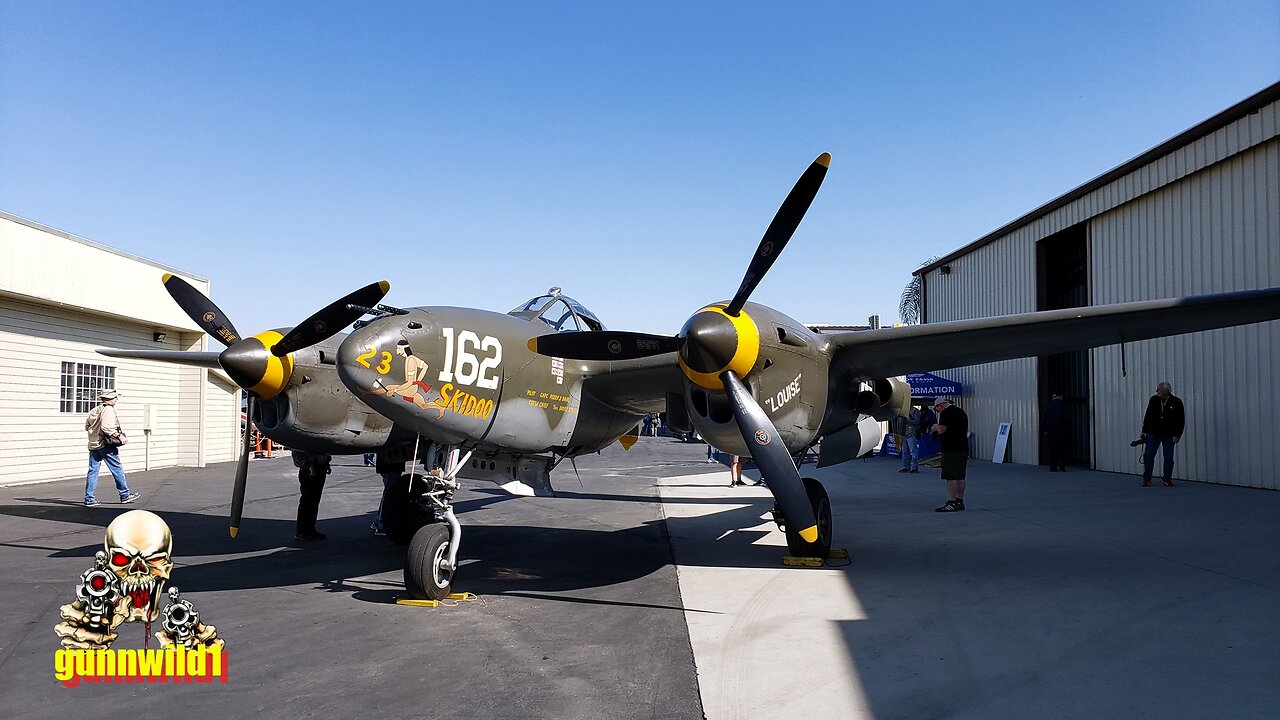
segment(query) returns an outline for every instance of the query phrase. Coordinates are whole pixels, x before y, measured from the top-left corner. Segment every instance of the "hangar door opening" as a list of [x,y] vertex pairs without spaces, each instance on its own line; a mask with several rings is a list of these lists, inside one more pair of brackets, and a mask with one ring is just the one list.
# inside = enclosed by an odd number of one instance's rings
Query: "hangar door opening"
[[[1089,302],[1088,253],[1087,223],[1083,222],[1042,239],[1037,245],[1037,310],[1053,310],[1087,306]],[[1089,395],[1091,369],[1089,352],[1082,350],[1040,357],[1037,362],[1040,416],[1053,393],[1063,394],[1070,418],[1070,432],[1067,448],[1067,463],[1092,466],[1092,455],[1089,430],[1090,426]],[[1043,440],[1040,444],[1040,464],[1048,465],[1048,445]]]

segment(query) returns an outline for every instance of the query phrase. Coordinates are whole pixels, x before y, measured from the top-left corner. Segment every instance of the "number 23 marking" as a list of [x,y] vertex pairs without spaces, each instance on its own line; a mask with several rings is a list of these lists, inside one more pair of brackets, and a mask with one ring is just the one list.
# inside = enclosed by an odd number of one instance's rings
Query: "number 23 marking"
[[[374,345],[366,345],[367,352],[362,354],[357,357],[357,362],[366,368],[373,369],[370,364],[369,360],[379,353],[377,349]],[[384,375],[390,372],[392,356],[390,352],[384,351],[381,354],[381,360],[376,369],[379,374]]]

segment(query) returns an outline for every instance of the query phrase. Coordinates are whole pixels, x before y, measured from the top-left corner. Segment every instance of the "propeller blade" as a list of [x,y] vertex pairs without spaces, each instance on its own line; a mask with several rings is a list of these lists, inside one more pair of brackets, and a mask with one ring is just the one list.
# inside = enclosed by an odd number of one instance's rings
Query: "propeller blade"
[[109,348],[100,348],[95,351],[109,357],[143,359],[213,369],[220,369],[219,352],[180,351],[121,350]]
[[817,520],[800,475],[780,435],[745,385],[733,371],[725,371],[720,375],[732,403],[732,410],[739,429],[757,465],[783,513],[789,530],[796,531],[808,542],[816,542],[818,538]]
[[252,450],[250,444],[252,433],[252,418],[254,406],[254,398],[253,394],[247,394],[246,418],[242,452],[237,465],[233,494],[229,527],[230,538],[236,538],[241,521],[247,482],[247,475],[249,456]]
[[527,345],[531,351],[546,356],[580,360],[615,361],[642,358],[679,350],[681,339],[677,337],[618,331],[583,331],[579,332],[553,333],[532,338]]
[[180,277],[166,272],[162,279],[166,289],[175,301],[191,319],[207,333],[226,346],[230,346],[240,339],[240,335],[226,315],[207,297]]
[[784,201],[763,236],[756,253],[747,270],[739,289],[725,311],[728,315],[737,316],[753,291],[778,257],[792,236],[809,208],[821,185],[830,164],[830,153],[823,153],[806,169]]
[[[363,287],[335,301],[311,316],[295,327],[271,348],[271,353],[277,357],[282,357],[287,354],[321,342],[335,335],[347,326],[365,314],[364,308],[369,308],[378,304],[389,291],[390,283],[384,280]],[[347,307],[357,305],[357,310]]]

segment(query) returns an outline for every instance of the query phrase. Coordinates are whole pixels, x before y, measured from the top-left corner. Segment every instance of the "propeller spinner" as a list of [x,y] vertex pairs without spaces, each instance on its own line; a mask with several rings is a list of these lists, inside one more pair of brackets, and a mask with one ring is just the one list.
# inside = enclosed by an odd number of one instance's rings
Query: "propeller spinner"
[[[321,342],[333,336],[363,315],[366,308],[378,304],[390,289],[389,282],[384,280],[363,287],[329,304],[283,335],[274,331],[266,331],[247,338],[241,337],[225,314],[208,298],[180,277],[166,273],[162,280],[170,295],[191,319],[209,334],[228,347],[217,356],[218,364],[232,380],[248,392],[248,418],[251,419],[255,399],[269,399],[277,395],[288,385],[294,367],[291,353]],[[247,419],[242,454],[238,461],[232,502],[229,531],[232,538],[236,537],[241,520],[246,486],[251,422]]]
[[788,523],[806,543],[815,543],[820,539],[815,512],[798,471],[779,433],[742,380],[753,370],[760,353],[760,335],[756,324],[742,308],[791,238],[816,195],[830,165],[830,155],[824,152],[806,169],[780,207],[766,231],[732,301],[706,306],[693,315],[675,337],[610,331],[548,334],[530,340],[530,349],[543,355],[573,359],[611,361],[645,357],[675,351],[682,371],[692,383],[710,390],[724,389],[731,398],[735,422]]

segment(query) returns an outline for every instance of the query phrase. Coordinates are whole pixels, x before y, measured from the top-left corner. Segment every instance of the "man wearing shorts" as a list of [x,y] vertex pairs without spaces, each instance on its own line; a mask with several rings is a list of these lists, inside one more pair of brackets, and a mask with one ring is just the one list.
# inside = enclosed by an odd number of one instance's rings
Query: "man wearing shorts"
[[949,498],[947,502],[935,509],[936,512],[955,512],[965,510],[964,499],[965,482],[968,452],[968,418],[965,412],[945,398],[939,398],[935,401],[934,409],[938,416],[938,422],[932,426],[931,431],[937,433],[941,447],[941,477],[946,482]]

